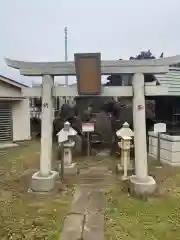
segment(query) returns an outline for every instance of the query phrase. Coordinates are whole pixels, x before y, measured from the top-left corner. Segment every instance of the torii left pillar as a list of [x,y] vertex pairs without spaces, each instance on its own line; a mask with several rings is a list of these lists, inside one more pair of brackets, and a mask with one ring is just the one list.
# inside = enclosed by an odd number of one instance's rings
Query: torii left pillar
[[42,79],[42,108],[41,129],[41,144],[40,165],[40,171],[36,173],[32,176],[32,185],[31,187],[33,191],[38,192],[48,192],[54,189],[55,185],[55,181],[58,173],[56,171],[52,171],[51,169],[52,153],[52,142],[53,120],[53,97],[54,77],[50,75],[44,75]]
[[131,192],[134,194],[141,196],[149,195],[153,194],[156,188],[156,183],[152,176],[148,176],[147,150],[146,141],[146,127],[145,114],[146,116],[145,109],[145,90],[144,92],[145,87],[144,78],[144,74],[140,73],[136,73],[133,77],[133,84],[132,82],[133,88],[133,116],[134,134],[135,156],[135,175],[131,176],[130,179]]

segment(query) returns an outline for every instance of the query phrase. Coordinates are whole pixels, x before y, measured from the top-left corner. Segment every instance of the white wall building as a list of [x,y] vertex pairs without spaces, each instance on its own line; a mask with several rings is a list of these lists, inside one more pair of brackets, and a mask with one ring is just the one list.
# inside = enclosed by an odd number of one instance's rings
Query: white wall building
[[29,99],[27,98],[22,97],[22,90],[23,88],[27,88],[27,86],[5,77],[1,75],[0,76],[0,142],[13,142],[18,141],[29,140],[31,139],[30,128],[30,120],[29,103]]

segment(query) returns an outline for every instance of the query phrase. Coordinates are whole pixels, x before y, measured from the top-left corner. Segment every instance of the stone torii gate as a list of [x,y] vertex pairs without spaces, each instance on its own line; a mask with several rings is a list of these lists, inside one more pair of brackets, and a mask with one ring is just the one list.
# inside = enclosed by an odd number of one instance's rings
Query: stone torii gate
[[[134,132],[135,154],[135,176],[130,176],[130,181],[134,189],[138,193],[151,193],[155,190],[156,182],[151,176],[148,176],[147,151],[146,140],[145,106],[145,96],[168,95],[168,88],[161,86],[155,86],[145,85],[144,80],[144,73],[157,74],[168,73],[170,65],[180,63],[180,55],[178,56],[160,59],[146,60],[130,60],[100,61],[101,75],[122,74],[129,74],[133,75],[133,81],[132,86],[110,87],[101,87],[101,92],[100,96],[124,96],[133,97],[133,114]],[[76,75],[75,62],[28,62],[5,59],[7,65],[15,69],[19,69],[21,74],[27,76],[42,76],[42,88],[40,87],[24,89],[23,94],[24,97],[38,97],[42,96],[42,118],[40,167],[40,171],[32,176],[32,189],[35,191],[48,191],[53,190],[57,173],[51,170],[52,150],[52,133],[53,119],[52,115],[53,101],[53,96],[78,96],[78,92],[77,87],[68,87],[58,86],[54,87],[54,76],[65,76],[69,75],[71,76]]]

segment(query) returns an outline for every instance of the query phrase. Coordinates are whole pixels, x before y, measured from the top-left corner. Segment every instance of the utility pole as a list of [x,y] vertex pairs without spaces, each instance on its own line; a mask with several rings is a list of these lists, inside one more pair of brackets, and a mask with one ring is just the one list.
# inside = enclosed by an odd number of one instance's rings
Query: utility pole
[[[68,60],[68,55],[67,46],[67,42],[68,38],[67,40],[68,36],[67,37],[68,32],[67,27],[64,28],[65,40],[65,62],[69,61]],[[68,76],[65,76],[65,85],[68,86]]]

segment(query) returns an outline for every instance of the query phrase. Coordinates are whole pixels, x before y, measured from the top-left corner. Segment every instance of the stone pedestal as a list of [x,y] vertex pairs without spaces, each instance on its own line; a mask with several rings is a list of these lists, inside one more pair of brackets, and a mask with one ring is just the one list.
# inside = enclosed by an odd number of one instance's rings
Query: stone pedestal
[[[120,172],[124,172],[122,179],[123,180],[128,178],[128,171],[132,171],[133,170],[133,166],[130,160],[130,156],[131,142],[132,138],[129,136],[125,136],[119,135],[120,138],[121,136],[121,142],[118,143],[119,146],[121,150],[121,155],[120,162],[121,163],[117,164],[117,171]],[[129,125],[128,123],[124,123],[123,126],[117,133],[119,132],[121,134],[131,135],[132,137],[133,133],[129,127]]]
[[[64,175],[76,175],[78,170],[77,169],[76,163],[71,163],[73,164],[64,166]],[[59,176],[61,173],[61,164],[59,164]]]
[[[123,172],[124,170],[124,166],[121,164],[117,164],[117,168],[118,172]],[[133,163],[132,165],[130,161],[127,166],[127,170],[129,171],[133,171],[134,170]]]
[[144,178],[145,179],[139,178],[135,175],[132,176],[130,176],[130,190],[131,194],[137,196],[142,197],[151,195],[155,192],[156,188],[156,183],[152,176],[146,176],[148,177]]
[[[127,171],[133,171],[133,166],[130,159],[130,147],[127,152],[127,150],[122,147],[124,147],[122,143],[124,142],[119,142],[119,144],[118,144],[121,149],[121,155],[120,164],[117,165],[117,168],[119,172],[125,171],[124,170],[124,157],[127,157]],[[126,155],[125,153],[126,150]]]
[[[76,163],[72,163],[72,149],[75,145],[75,142],[70,140],[68,142],[63,144],[63,152],[64,168],[64,174],[66,175],[70,175],[74,174],[73,175],[77,173],[77,168]],[[59,164],[59,174],[61,174],[61,164]]]
[[54,189],[55,187],[55,183],[58,173],[55,171],[51,171],[49,175],[47,176],[41,176],[40,172],[35,173],[32,177],[31,187],[32,191],[37,192],[48,192]]

